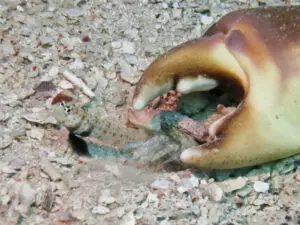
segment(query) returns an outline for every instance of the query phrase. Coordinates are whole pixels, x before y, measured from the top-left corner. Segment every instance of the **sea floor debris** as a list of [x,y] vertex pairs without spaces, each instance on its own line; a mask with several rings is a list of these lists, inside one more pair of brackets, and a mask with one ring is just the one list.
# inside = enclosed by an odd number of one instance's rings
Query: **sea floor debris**
[[[90,158],[73,153],[67,140],[69,132],[65,129],[59,129],[57,121],[51,114],[53,96],[66,91],[74,91],[79,108],[88,105],[91,99],[82,90],[64,77],[63,71],[69,71],[79,79],[97,96],[97,101],[92,102],[91,109],[103,116],[112,115],[125,122],[123,113],[132,96],[135,82],[142,72],[157,55],[178,44],[199,36],[207,26],[228,12],[239,8],[256,7],[263,5],[284,5],[282,1],[191,1],[155,1],[151,0],[133,1],[104,1],[41,1],[31,0],[25,1],[7,0],[0,3],[0,183],[0,224],[57,224],[119,224],[125,225],[134,224],[168,225],[185,224],[299,224],[299,207],[300,161],[299,156],[258,167],[232,171],[192,171],[187,169],[171,172],[152,171],[129,164],[127,159],[108,157]],[[171,142],[168,136],[161,135],[148,142],[135,145],[138,150],[133,157],[143,160],[150,160],[147,145],[155,147],[154,152],[160,153],[162,149],[167,150],[162,144],[153,145],[153,141],[161,140],[176,152],[180,146]],[[256,192],[254,185],[258,181],[270,185],[267,192]],[[201,106],[199,101],[198,106],[186,105],[182,108],[189,109],[189,116],[195,118],[194,109]],[[180,139],[186,145],[193,144],[188,140]],[[155,162],[156,158],[154,153],[151,158]]]

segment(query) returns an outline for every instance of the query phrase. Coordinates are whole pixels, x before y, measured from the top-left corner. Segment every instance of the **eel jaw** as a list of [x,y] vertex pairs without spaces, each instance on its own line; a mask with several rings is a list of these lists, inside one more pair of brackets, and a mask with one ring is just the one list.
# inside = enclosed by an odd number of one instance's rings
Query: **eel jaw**
[[[300,55],[300,37],[296,34],[300,32],[300,7],[282,7],[247,9],[233,12],[223,17],[205,33],[203,37],[197,40],[190,41],[173,49],[155,60],[145,71],[137,86],[133,101],[134,109],[142,109],[150,101],[157,96],[180,83],[189,83],[183,79],[197,78],[198,74],[205,74],[215,81],[220,81],[225,78],[236,82],[243,90],[243,103],[238,111],[231,118],[223,128],[221,137],[216,143],[200,145],[184,150],[181,156],[182,163],[195,167],[207,169],[230,169],[251,166],[291,156],[300,153],[300,140],[297,136],[300,132],[300,119],[296,115],[300,115],[300,96],[298,88],[300,84],[300,65],[299,61]],[[188,84],[186,92],[193,90]],[[164,84],[173,83],[172,87]],[[219,83],[219,87],[223,85]]]
[[133,109],[136,110],[141,110],[145,108],[151,100],[167,92],[172,89],[173,85],[173,80],[169,80],[161,85],[142,85],[140,89],[139,93],[135,98],[133,102]]

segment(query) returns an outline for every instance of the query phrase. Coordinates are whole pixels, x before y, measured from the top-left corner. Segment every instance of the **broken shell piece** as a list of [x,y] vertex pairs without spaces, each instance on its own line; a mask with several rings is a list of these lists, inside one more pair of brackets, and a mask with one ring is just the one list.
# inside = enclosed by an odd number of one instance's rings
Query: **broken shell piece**
[[85,94],[91,98],[93,98],[95,95],[93,91],[80,79],[74,74],[66,70],[63,72],[63,76],[71,82],[80,88]]

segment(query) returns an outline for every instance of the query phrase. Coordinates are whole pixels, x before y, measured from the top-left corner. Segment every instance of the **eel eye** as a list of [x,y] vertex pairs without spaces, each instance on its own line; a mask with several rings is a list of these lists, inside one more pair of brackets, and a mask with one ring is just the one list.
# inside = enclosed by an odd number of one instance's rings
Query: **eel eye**
[[70,107],[72,106],[66,105],[65,106],[65,111],[68,113],[70,113],[72,108]]

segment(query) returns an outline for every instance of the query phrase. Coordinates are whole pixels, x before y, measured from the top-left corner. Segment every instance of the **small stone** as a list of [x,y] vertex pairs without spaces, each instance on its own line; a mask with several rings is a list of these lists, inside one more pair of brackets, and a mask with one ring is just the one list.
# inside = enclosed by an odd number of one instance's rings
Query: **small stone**
[[280,193],[281,189],[283,188],[284,184],[283,180],[281,176],[275,176],[274,178],[273,176],[270,182],[270,189],[272,193]]
[[90,74],[88,74],[83,78],[88,87],[92,90],[96,90],[94,89],[96,88],[98,83],[96,79]]
[[0,104],[0,122],[2,121],[6,121],[11,117],[10,108],[3,104]]
[[75,87],[72,83],[64,79],[60,81],[58,85],[59,87],[65,90],[68,89],[74,89]]
[[130,212],[125,215],[124,216],[120,224],[121,225],[136,225],[136,220],[132,212]]
[[192,174],[189,179],[189,180],[193,187],[198,187],[199,185],[199,180],[196,176]]
[[180,194],[184,194],[183,193],[188,191],[189,189],[185,187],[180,186],[180,187],[177,188],[177,190]]
[[164,219],[166,220],[161,221],[159,225],[171,225],[170,221],[168,219]]
[[180,200],[180,201],[175,203],[175,207],[180,210],[183,209],[185,209],[189,207],[190,204],[191,203],[184,200]]
[[85,220],[86,214],[87,213],[82,210],[75,210],[71,213],[72,215],[72,217],[76,219],[81,221]]
[[177,8],[174,8],[172,11],[173,17],[176,18],[181,18],[182,14],[182,10]]
[[168,4],[165,2],[163,2],[162,1],[161,6],[163,9],[167,9],[168,8]]
[[111,42],[111,47],[114,49],[120,49],[122,46],[122,42],[120,41],[115,41]]
[[2,136],[0,136],[0,149],[4,149],[11,145],[13,141],[12,137],[10,135],[6,134],[2,134]]
[[61,175],[58,171],[46,158],[42,158],[41,163],[41,167],[44,172],[52,179],[50,180],[57,181],[62,179]]
[[108,190],[104,190],[102,193],[102,194],[99,198],[98,202],[101,204],[105,203],[103,204],[107,205],[111,204],[117,201],[116,200],[116,199],[110,195],[110,191]]
[[121,177],[121,172],[118,166],[116,165],[114,165],[106,164],[104,167],[106,171],[111,172],[114,176],[119,177]]
[[67,158],[60,158],[54,157],[53,160],[50,160],[64,166],[69,166],[73,164],[72,160],[71,160]]
[[48,73],[49,77],[53,78],[57,76],[59,72],[59,68],[56,66],[52,66],[49,71]]
[[229,193],[233,191],[241,189],[246,185],[247,179],[245,178],[240,177],[236,179],[226,180],[228,181],[219,182],[217,183],[222,189],[225,193]]
[[69,69],[74,70],[83,70],[84,68],[84,63],[80,60],[78,59],[74,59],[76,60],[69,65]]
[[110,209],[101,205],[100,205],[98,206],[97,206],[92,209],[92,213],[94,214],[98,214],[102,215],[107,214],[110,212]]
[[54,199],[55,197],[52,189],[50,186],[43,184],[42,185],[38,187],[36,199],[36,206],[40,206],[45,210],[49,212],[52,208],[54,203]]
[[5,167],[1,167],[3,168],[1,169],[3,173],[9,174],[13,174],[17,172],[16,171],[8,166],[3,166]]
[[211,183],[211,184],[204,186],[203,191],[204,191],[204,195],[208,196],[210,200],[217,202],[221,201],[223,196],[223,190],[215,183]]
[[213,17],[205,15],[201,15],[201,23],[206,26],[212,24],[214,19],[213,18]]
[[29,133],[31,138],[39,140],[43,140],[42,139],[44,135],[44,130],[39,128],[35,128],[31,129]]
[[135,44],[132,42],[127,41],[123,41],[122,45],[122,49],[123,53],[127,54],[131,54],[135,53]]
[[[7,194],[8,193],[8,189],[6,187],[2,187],[0,191],[0,195],[2,195],[2,196]],[[1,167],[0,169],[1,171]]]
[[29,206],[33,203],[35,202],[36,193],[38,193],[27,183],[23,183],[23,185],[21,187],[19,195],[21,204],[24,204],[25,206]]
[[8,93],[6,94],[1,96],[0,103],[4,105],[8,105],[13,104],[18,100],[18,95],[17,95],[14,93]]
[[10,168],[12,168],[14,170],[21,170],[23,166],[24,167],[26,165],[26,161],[25,163],[24,159],[18,158],[14,159],[10,162],[10,165],[9,163]]
[[115,214],[119,217],[117,218],[122,218],[124,216],[125,212],[125,208],[124,207],[120,207],[115,209]]
[[106,73],[105,77],[110,80],[111,80],[115,79],[117,75],[116,72],[112,71],[111,71],[107,73]]
[[54,117],[50,116],[48,112],[45,111],[41,112],[43,111],[36,113],[30,113],[23,115],[23,118],[27,120],[28,121],[41,124],[57,124],[57,120]]
[[167,180],[161,179],[162,180],[157,180],[153,182],[150,186],[152,189],[169,189],[172,185],[172,183],[171,182]]
[[120,64],[121,71],[120,75],[122,79],[132,84],[136,84],[138,82],[139,78],[139,76],[135,76],[136,74],[133,69],[125,60],[121,59],[119,59],[119,66]]
[[52,37],[42,36],[40,37],[39,38],[40,44],[43,46],[52,45],[52,44],[54,41]]
[[87,14],[88,12],[86,10],[76,9],[67,9],[65,12],[68,17],[70,18],[74,18],[83,16]]
[[256,192],[268,192],[269,188],[269,184],[265,182],[259,181],[255,181],[253,187]]
[[70,213],[66,211],[64,211],[57,213],[57,214],[56,216],[58,221],[66,223],[64,222],[68,222],[72,221],[72,218]]
[[1,201],[2,205],[6,206],[11,200],[10,196],[8,195],[4,195],[1,199]]

